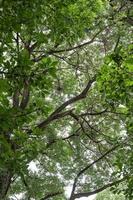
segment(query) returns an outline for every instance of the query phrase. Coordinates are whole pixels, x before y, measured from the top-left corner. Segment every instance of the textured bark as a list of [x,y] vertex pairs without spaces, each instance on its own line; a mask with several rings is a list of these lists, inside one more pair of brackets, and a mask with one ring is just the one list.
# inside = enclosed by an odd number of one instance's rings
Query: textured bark
[[0,200],[5,200],[7,193],[10,187],[12,175],[10,171],[8,170],[0,170]]

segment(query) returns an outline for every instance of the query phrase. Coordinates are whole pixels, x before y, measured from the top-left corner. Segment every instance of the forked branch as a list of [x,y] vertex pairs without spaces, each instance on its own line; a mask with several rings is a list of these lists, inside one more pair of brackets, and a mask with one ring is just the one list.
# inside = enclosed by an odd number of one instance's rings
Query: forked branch
[[119,147],[119,144],[115,145],[114,147],[110,149],[102,155],[97,159],[95,160],[80,171],[75,178],[74,181],[71,194],[70,199],[71,200],[73,200],[78,197],[75,197],[75,192],[78,180],[80,176],[84,174],[84,171],[85,173],[88,169],[101,160],[109,154],[115,150]]
[[59,118],[59,113],[64,110],[67,106],[72,104],[80,100],[85,98],[86,97],[88,92],[92,85],[92,83],[94,83],[96,79],[96,76],[95,76],[90,80],[89,80],[87,85],[82,92],[78,95],[70,99],[65,102],[54,111],[47,119],[43,121],[39,124],[38,123],[38,128],[43,128],[50,123],[50,122]]

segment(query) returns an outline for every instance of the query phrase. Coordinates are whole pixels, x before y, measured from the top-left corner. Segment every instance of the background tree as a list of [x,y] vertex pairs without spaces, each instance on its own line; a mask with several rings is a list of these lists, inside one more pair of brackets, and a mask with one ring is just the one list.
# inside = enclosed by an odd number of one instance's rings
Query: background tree
[[[84,197],[101,192],[105,189],[115,186],[124,181],[127,186],[125,192],[128,198],[132,199],[132,137],[132,65],[133,58],[132,49],[132,23],[133,15],[132,2],[125,0],[110,1],[100,0],[63,0],[54,0],[50,1],[36,0],[29,1],[23,0],[2,0],[0,10],[0,96],[0,199],[15,199],[15,195],[23,192],[23,199],[34,199],[38,200],[51,199],[59,200],[66,199],[65,187],[71,184],[71,192],[69,200],[73,200],[77,198]],[[29,170],[30,161],[35,161],[38,169],[38,173],[34,173]]]

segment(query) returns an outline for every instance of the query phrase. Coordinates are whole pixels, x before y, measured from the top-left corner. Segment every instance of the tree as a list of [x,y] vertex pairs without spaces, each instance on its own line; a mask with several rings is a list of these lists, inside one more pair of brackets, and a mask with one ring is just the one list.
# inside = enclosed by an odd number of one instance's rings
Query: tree
[[[23,192],[23,199],[34,199],[38,200],[51,199],[59,200],[66,199],[65,192],[65,187],[72,182],[69,200],[73,200],[77,198],[84,197],[101,192],[105,189],[115,186],[124,181],[127,186],[126,193],[129,198],[132,198],[132,154],[131,150],[132,144],[132,103],[131,99],[132,95],[132,61],[133,61],[131,40],[132,36],[132,26],[133,16],[132,2],[124,0],[111,1],[99,0],[51,0],[35,0],[29,1],[23,0],[1,0],[0,17],[0,55],[0,142],[0,199],[15,199],[15,195]],[[38,174],[34,173],[29,170],[29,165],[31,161],[35,162],[38,168]]]

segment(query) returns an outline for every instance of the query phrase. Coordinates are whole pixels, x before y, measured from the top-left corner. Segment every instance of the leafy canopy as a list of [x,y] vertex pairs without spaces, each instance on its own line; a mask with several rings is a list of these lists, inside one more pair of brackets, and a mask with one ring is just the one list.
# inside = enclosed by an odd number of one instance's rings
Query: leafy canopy
[[[122,189],[128,199],[132,199],[132,188],[133,184],[132,173],[132,132],[133,128],[132,123],[132,110],[133,104],[132,100],[133,88],[132,74],[133,66],[133,55],[132,34],[133,16],[132,1],[126,0],[106,1],[108,0],[44,0],[34,0],[30,1],[22,0],[2,0],[0,3],[0,199],[15,199],[16,195],[23,194],[21,199],[32,199],[39,200],[50,199],[61,200],[66,199],[73,200],[77,198],[84,197],[99,193],[107,188],[116,187],[119,183],[124,182],[126,186]],[[31,163],[37,166],[37,171],[31,171]],[[67,186],[71,187],[71,194],[66,194]]]

